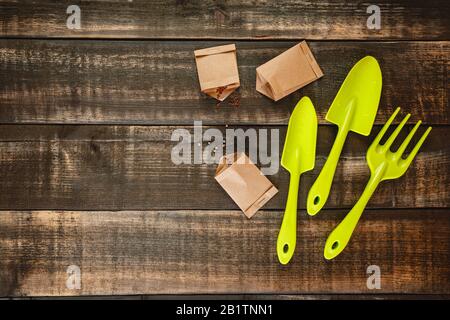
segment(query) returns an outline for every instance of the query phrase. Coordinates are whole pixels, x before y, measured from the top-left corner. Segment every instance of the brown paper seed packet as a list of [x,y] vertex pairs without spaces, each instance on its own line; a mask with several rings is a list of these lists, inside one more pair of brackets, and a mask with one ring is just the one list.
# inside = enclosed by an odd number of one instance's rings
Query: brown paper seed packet
[[201,92],[205,93],[218,100],[221,101],[225,100],[230,94],[240,86],[240,83],[237,64],[236,49],[234,44],[226,45],[202,49],[194,51]]
[[257,91],[276,101],[282,98],[316,80],[323,76],[323,73],[316,61],[309,48],[305,40],[302,42],[287,50],[271,60],[260,66],[256,70],[256,87]]
[[249,158],[243,153],[233,153],[222,157],[217,168],[215,178],[216,180],[240,208],[249,219],[279,191],[261,172],[255,164],[251,162]]

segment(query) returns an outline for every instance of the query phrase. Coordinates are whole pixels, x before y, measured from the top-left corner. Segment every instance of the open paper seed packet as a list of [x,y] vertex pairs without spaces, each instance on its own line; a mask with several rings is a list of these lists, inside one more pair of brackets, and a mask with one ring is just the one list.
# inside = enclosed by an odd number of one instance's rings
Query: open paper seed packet
[[202,49],[194,51],[200,85],[201,91],[220,101],[224,100],[235,90],[240,86],[236,54],[236,48],[234,44],[226,45]]
[[277,101],[302,87],[322,77],[323,73],[320,68],[305,41],[303,41],[260,66],[256,70],[256,90],[270,98]]
[[243,153],[233,153],[222,157],[217,168],[215,178],[217,181],[235,202],[249,219],[266,203],[278,192],[278,189],[265,177],[254,163]]
[[[324,75],[305,41],[303,41],[260,66],[256,70],[256,90],[270,98],[277,101],[304,86],[320,78]],[[249,219],[278,192],[277,188],[265,177],[254,163],[243,153],[234,153],[222,157],[216,171],[215,179],[235,202]],[[201,91],[220,101],[224,100],[235,90],[240,86],[236,54],[236,48],[234,44],[220,46],[202,49],[194,51]]]

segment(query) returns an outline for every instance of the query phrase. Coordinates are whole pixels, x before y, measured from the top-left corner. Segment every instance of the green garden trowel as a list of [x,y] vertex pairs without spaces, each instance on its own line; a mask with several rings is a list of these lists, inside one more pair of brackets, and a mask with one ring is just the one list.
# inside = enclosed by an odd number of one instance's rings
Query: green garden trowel
[[309,191],[307,202],[307,210],[309,215],[314,215],[320,211],[326,203],[330,190],[336,167],[349,130],[362,135],[369,136],[374,122],[378,107],[381,93],[382,83],[382,74],[378,63],[376,59],[370,56],[366,56],[355,64],[344,81],[326,115],[325,119],[335,124],[339,127],[335,141],[328,157],[319,175]]
[[314,169],[317,132],[317,119],[315,110],[311,100],[307,97],[303,97],[297,104],[290,118],[281,161],[281,165],[290,173],[290,182],[285,212],[277,241],[277,252],[279,260],[281,264],[287,264],[292,257],[295,250],[296,243],[297,223],[297,204],[300,176],[304,172]]

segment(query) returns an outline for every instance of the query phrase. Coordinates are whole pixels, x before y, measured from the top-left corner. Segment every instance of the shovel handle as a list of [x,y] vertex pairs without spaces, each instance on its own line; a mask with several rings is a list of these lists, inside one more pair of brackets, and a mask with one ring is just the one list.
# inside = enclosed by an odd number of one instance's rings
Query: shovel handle
[[297,221],[297,205],[300,176],[299,174],[290,174],[290,180],[289,189],[285,211],[282,222],[277,241],[277,253],[279,260],[281,264],[287,264],[291,259],[294,253],[296,245]]
[[348,127],[343,126],[339,128],[335,141],[328,157],[319,175],[309,191],[307,199],[307,213],[312,216],[318,213],[322,209],[326,202],[329,194],[339,158],[348,133]]
[[355,100],[351,100],[346,106],[344,119],[339,128],[336,138],[329,155],[319,175],[308,193],[307,202],[307,211],[309,215],[315,215],[322,209],[326,202],[330,191],[335,172],[340,156],[342,149],[349,131],[355,108]]

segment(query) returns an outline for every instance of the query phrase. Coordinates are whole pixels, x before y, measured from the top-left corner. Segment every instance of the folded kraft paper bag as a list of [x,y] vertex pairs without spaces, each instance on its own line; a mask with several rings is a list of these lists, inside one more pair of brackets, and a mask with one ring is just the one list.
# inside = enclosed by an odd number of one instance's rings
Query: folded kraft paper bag
[[201,91],[220,101],[222,101],[227,98],[230,94],[240,86],[236,54],[236,48],[234,44],[226,45],[202,49],[194,51],[196,62]]
[[249,158],[243,153],[233,153],[222,157],[216,171],[215,179],[223,188],[235,202],[249,219],[266,203],[279,191],[273,185],[261,172],[255,164],[251,162]]
[[256,69],[256,87],[257,91],[276,101],[282,98],[316,80],[324,75],[305,41],[303,41],[262,65]]

